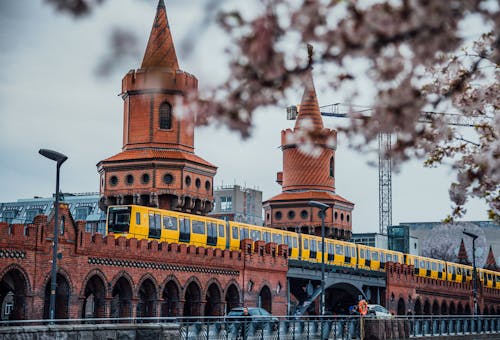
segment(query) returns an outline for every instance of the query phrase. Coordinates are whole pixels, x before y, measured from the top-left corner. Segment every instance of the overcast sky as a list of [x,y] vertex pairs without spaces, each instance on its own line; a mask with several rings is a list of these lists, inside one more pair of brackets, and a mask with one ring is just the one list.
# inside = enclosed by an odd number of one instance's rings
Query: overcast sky
[[[41,0],[0,0],[0,158],[0,203],[35,196],[50,196],[55,188],[55,164],[37,154],[40,147],[56,150],[70,156],[62,168],[61,189],[65,192],[97,192],[99,187],[96,165],[99,161],[120,152],[122,145],[123,108],[122,99],[116,95],[121,92],[121,79],[130,69],[139,68],[154,18],[157,0],[109,0],[88,17],[77,19],[56,12]],[[242,142],[238,134],[223,128],[213,127],[198,129],[195,136],[196,154],[219,167],[214,186],[237,184],[262,190],[264,201],[280,192],[281,188],[275,181],[277,172],[282,170],[282,156],[280,148],[280,130],[294,126],[294,121],[287,121],[284,106],[258,111],[253,137]],[[181,69],[198,76],[200,87],[213,85],[223,80],[227,72],[223,50],[228,38],[211,23],[199,29],[204,16],[203,0],[166,0],[167,12]],[[451,210],[447,190],[454,173],[447,167],[436,169],[424,169],[420,161],[413,161],[403,166],[399,174],[393,174],[393,223],[442,220]],[[336,158],[336,193],[356,204],[353,213],[353,232],[378,232],[378,169],[366,164],[377,159],[375,155],[361,154],[347,148],[345,138],[339,134]],[[99,63],[109,57],[109,38],[112,28],[127,28],[138,37],[140,56],[113,63],[113,71],[108,77],[100,77],[95,74]],[[485,205],[476,201],[467,206],[468,210],[465,220],[486,220]],[[342,94],[331,91],[318,91],[320,106],[343,101]],[[335,128],[340,122],[334,118],[324,118],[326,127]],[[193,38],[194,48],[188,51],[180,48]],[[324,76],[315,75],[315,83],[320,85]],[[244,5],[255,9],[256,4],[245,0]],[[299,103],[302,94],[299,90],[293,104]]]

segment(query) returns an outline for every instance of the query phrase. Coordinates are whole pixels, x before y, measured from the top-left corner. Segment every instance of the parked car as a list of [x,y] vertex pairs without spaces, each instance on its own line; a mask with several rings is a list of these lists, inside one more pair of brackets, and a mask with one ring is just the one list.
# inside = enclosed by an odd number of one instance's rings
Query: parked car
[[[262,308],[258,307],[248,307],[249,316],[248,317],[252,324],[255,329],[264,329],[270,326],[274,330],[278,328],[279,324],[279,319],[271,314],[266,310]],[[243,321],[242,320],[244,307],[238,307],[233,309],[227,314],[228,318],[227,321],[231,322],[232,319],[236,323]]]
[[387,309],[380,305],[376,304],[368,304],[368,311],[367,315],[370,316],[374,316],[377,318],[392,318],[393,316]]

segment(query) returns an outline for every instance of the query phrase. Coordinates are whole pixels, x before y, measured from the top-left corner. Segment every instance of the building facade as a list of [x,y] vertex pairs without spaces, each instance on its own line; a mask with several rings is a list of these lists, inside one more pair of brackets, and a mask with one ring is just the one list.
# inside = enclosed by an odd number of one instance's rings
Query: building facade
[[263,225],[262,214],[262,191],[254,189],[246,188],[236,185],[232,186],[225,186],[217,187],[214,191],[214,208],[209,214],[209,216],[222,219],[246,223],[256,225]]

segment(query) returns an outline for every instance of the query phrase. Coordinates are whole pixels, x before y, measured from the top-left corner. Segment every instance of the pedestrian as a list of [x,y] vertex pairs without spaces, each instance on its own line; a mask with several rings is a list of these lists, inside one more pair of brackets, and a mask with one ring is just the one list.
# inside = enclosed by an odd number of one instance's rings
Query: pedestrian
[[249,334],[249,329],[251,316],[250,316],[248,308],[245,305],[243,308],[243,312],[240,321],[240,333],[241,339],[246,340]]

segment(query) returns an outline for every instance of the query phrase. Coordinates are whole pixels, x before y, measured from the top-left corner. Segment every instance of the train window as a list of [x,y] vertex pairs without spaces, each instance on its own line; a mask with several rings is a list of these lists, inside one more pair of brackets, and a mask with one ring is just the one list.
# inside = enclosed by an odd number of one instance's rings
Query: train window
[[136,212],[136,225],[140,225],[141,223],[141,221],[140,216],[141,216],[140,212]]
[[360,249],[360,257],[363,258],[365,257],[365,253],[364,255],[365,252],[364,249]]
[[160,220],[161,222],[160,215],[158,214],[149,213],[149,225],[150,229],[160,229],[161,227]]
[[241,228],[240,231],[240,236],[242,240],[244,239],[248,239],[249,237],[249,232],[248,228]]
[[311,246],[311,251],[316,251],[317,249],[317,244],[316,240],[310,240]]
[[293,248],[297,248],[298,242],[297,241],[297,237],[294,237],[292,238],[293,242]]
[[224,225],[220,224],[218,226],[218,236],[220,237],[224,237],[225,232],[224,231],[225,228]]
[[266,231],[263,234],[263,240],[267,243],[271,242],[270,241],[270,232]]
[[425,265],[426,263],[426,269],[429,270],[431,269],[431,265],[429,261],[426,261]]
[[212,222],[208,222],[207,225],[207,233],[208,237],[217,237],[217,228],[216,224]]
[[392,262],[393,261],[392,256],[391,254],[387,254],[386,257],[386,262]]
[[333,255],[334,253],[334,245],[332,244],[328,244],[328,254],[329,254]]
[[380,261],[383,263],[387,262],[386,261],[385,255],[384,253],[380,253]]
[[273,241],[272,239],[272,241],[277,244],[282,244],[282,235],[278,234],[272,234]]
[[341,255],[343,255],[343,247],[341,245],[337,245],[335,246],[336,254]]
[[[179,218],[180,229],[181,235],[184,234],[189,234],[191,233],[190,228],[190,219],[185,218],[181,218],[180,220]],[[182,239],[182,236],[181,237]]]
[[172,216],[163,216],[163,229],[172,230],[177,230],[177,218]]
[[436,271],[437,269],[437,264],[434,262],[432,262],[432,267],[431,267],[433,271]]
[[352,247],[351,248],[351,257],[357,257],[356,248]]
[[205,222],[196,220],[193,220],[192,225],[192,232],[195,234],[204,234],[206,233],[205,228]]
[[374,251],[372,253],[372,260],[375,261],[379,261],[379,253]]
[[251,236],[252,240],[256,241],[261,239],[261,235],[260,231],[256,230],[251,230]]
[[419,265],[419,261],[416,259],[414,259],[414,266],[415,268],[419,268],[420,266]]
[[309,249],[309,241],[308,239],[304,239],[303,242],[304,249],[307,250]]
[[425,263],[423,260],[420,260],[420,268],[425,269],[426,268]]
[[371,260],[371,252],[367,250],[366,251],[366,260]]
[[439,263],[438,266],[438,271],[440,272],[444,271],[444,267],[442,263]]
[[347,257],[350,257],[350,251],[349,247],[345,246],[345,250],[344,248],[345,252],[345,256]]
[[238,228],[235,226],[233,226],[232,229],[232,238],[235,239],[239,239],[238,232]]

